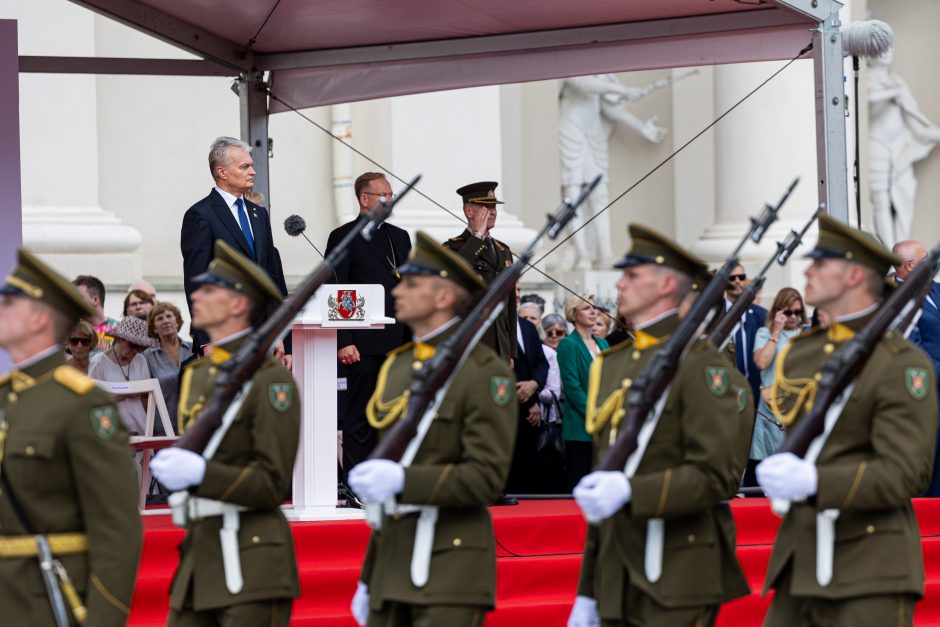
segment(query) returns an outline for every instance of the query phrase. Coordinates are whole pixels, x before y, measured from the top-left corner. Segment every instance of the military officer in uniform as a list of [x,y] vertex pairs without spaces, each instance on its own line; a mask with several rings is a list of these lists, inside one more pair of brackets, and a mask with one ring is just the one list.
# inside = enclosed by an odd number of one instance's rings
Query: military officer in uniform
[[[575,499],[592,525],[588,532],[577,595],[568,626],[623,625],[650,627],[711,625],[721,603],[750,592],[735,555],[735,529],[727,499],[734,495],[743,470],[744,446],[739,434],[750,422],[748,390],[732,377],[730,364],[709,342],[699,341],[682,361],[656,423],[632,475],[619,471],[589,473],[574,490]],[[616,266],[624,271],[618,283],[618,314],[635,324],[635,337],[604,352],[591,365],[585,426],[593,434],[596,454],[601,457],[618,436],[631,382],[646,369],[655,353],[679,325],[678,307],[705,271],[704,264],[664,236],[635,223],[629,227],[633,247]]]
[[[935,374],[927,356],[894,331],[886,333],[862,371],[837,421],[813,463],[788,453],[773,454],[756,467],[758,482],[769,497],[794,500],[780,526],[765,581],[765,588],[777,590],[764,624],[772,627],[822,625],[859,627],[912,624],[914,604],[924,593],[924,572],[918,526],[910,499],[924,491],[929,484],[937,423]],[[805,302],[826,312],[833,321],[827,329],[817,328],[794,338],[778,358],[772,397],[782,393],[783,400],[771,406],[778,419],[788,425],[800,421],[815,396],[816,374],[839,347],[867,324],[879,305],[888,268],[901,262],[869,235],[822,215],[818,243],[810,254],[812,264],[806,271]]]
[[[394,507],[385,511],[380,530],[373,531],[352,609],[357,622],[372,627],[415,625],[480,626],[495,603],[496,569],[493,530],[488,509],[507,479],[516,427],[515,381],[508,365],[486,346],[477,343],[456,374],[410,466],[379,458],[361,463],[349,473],[349,484],[368,503],[384,503],[394,497]],[[411,257],[400,269],[403,281],[393,290],[397,318],[413,330],[415,341],[390,353],[381,370],[377,387],[367,408],[371,423],[382,432],[391,428],[407,407],[407,392],[415,365],[433,356],[436,347],[448,338],[486,288],[477,274],[461,258],[419,230]]]
[[[171,589],[169,625],[179,627],[210,625],[236,627],[261,625],[286,626],[289,622],[293,598],[299,596],[298,574],[290,529],[279,507],[291,486],[294,461],[298,445],[300,417],[299,397],[291,373],[272,355],[251,379],[251,386],[231,425],[211,459],[180,448],[164,449],[150,464],[157,479],[171,491],[189,490],[189,498],[184,508],[188,517],[187,531],[180,548],[180,561]],[[215,241],[215,255],[206,272],[193,280],[200,286],[192,294],[193,323],[208,333],[213,348],[207,358],[195,361],[183,370],[178,413],[183,431],[196,419],[213,392],[218,364],[228,360],[269,307],[281,301],[281,293],[264,271],[222,241]]]
[[0,380],[0,606],[0,623],[5,625],[56,626],[37,557],[37,535],[45,536],[62,569],[55,578],[67,601],[65,613],[71,625],[118,626],[127,623],[141,547],[142,533],[137,506],[136,475],[127,436],[112,398],[76,369],[67,365],[62,348],[66,336],[79,319],[92,313],[75,287],[26,250],[21,248],[17,265],[0,288],[0,347],[7,350],[13,362],[12,372]]
[[[495,226],[498,205],[503,203],[496,198],[495,190],[499,183],[487,181],[469,184],[455,191],[463,199],[463,209],[469,225],[461,235],[448,240],[443,244],[466,260],[487,286],[494,280],[498,273],[513,263],[513,257],[508,245],[490,236],[490,232]],[[517,356],[516,309],[515,295],[511,291],[506,300],[504,308],[488,331],[482,337],[481,342],[491,348],[506,362]]]

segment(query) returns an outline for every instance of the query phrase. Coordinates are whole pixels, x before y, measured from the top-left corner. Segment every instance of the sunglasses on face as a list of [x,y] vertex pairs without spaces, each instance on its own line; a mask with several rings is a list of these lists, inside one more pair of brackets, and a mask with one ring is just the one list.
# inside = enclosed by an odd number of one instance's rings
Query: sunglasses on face
[[744,273],[739,273],[741,274],[733,274],[729,275],[729,280],[732,281],[742,281],[740,282],[746,281],[747,277],[748,276]]
[[71,337],[68,341],[69,345],[82,346],[90,346],[92,342],[92,338],[85,338]]
[[803,309],[786,309],[781,311],[785,316],[790,317],[796,316],[801,317],[803,313]]
[[558,329],[554,329],[547,331],[546,334],[549,337],[564,337],[565,335],[565,331]]

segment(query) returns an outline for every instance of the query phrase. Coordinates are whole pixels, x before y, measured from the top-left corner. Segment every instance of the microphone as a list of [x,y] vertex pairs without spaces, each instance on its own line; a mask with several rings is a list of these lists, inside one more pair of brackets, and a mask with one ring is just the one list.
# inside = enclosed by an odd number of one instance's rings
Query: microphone
[[295,214],[285,218],[284,227],[287,234],[293,237],[300,235],[302,235],[314,249],[322,258],[326,258],[323,254],[304,233],[306,226],[305,220],[300,216]]
[[889,50],[894,44],[894,34],[892,28],[885,22],[878,20],[848,22],[842,26],[843,46],[846,55],[870,58],[875,58],[879,57]]

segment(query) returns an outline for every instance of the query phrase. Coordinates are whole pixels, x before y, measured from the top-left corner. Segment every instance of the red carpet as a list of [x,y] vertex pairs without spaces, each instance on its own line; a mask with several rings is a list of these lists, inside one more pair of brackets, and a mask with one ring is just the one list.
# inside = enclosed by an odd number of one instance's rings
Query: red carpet
[[[543,627],[564,626],[576,588],[585,524],[572,501],[524,501],[517,507],[491,508],[498,545],[498,608],[487,620],[488,627],[536,625]],[[365,523],[358,521],[292,524],[302,582],[303,597],[295,603],[292,626],[354,626],[348,610],[369,534]],[[755,594],[723,606],[718,622],[723,627],[759,625],[769,600],[758,596],[778,521],[764,499],[740,499],[732,503],[738,530],[738,554]],[[142,561],[129,625],[150,627],[164,624],[167,612],[169,583],[177,562],[176,547],[183,533],[172,526],[167,516],[151,516],[144,519],[146,533]],[[916,626],[940,625],[940,499],[914,501],[922,532],[927,580],[927,597],[917,605]]]

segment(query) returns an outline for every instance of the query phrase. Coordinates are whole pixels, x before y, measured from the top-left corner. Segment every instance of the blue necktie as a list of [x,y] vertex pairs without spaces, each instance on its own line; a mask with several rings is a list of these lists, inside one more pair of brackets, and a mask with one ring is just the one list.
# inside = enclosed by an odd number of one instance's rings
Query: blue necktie
[[247,242],[253,258],[255,257],[255,249],[254,242],[247,214],[245,210],[242,198],[239,197],[236,201],[240,226],[244,236]]

